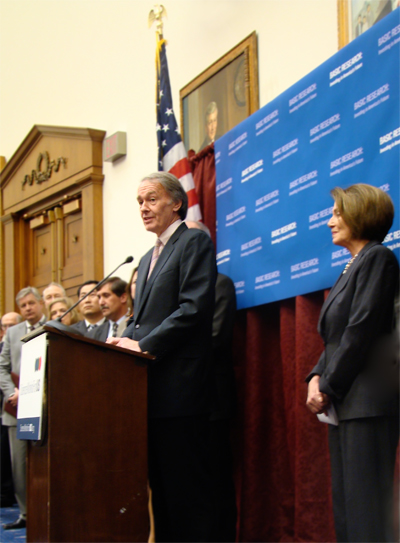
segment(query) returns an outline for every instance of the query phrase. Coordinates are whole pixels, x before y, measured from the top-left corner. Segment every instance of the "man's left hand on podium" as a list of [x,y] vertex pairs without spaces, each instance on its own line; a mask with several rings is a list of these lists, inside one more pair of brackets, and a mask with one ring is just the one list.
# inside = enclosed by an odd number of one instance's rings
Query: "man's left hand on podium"
[[126,337],[119,338],[115,338],[111,337],[107,339],[107,343],[138,352],[142,352],[142,351],[139,345],[139,342]]

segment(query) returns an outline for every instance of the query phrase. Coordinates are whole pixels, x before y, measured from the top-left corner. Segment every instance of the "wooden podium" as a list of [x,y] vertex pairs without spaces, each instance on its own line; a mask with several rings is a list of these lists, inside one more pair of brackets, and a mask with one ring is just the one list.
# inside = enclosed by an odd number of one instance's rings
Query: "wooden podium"
[[45,415],[42,442],[29,442],[27,465],[27,542],[144,542],[148,540],[149,528],[147,484],[147,375],[146,361],[151,357],[44,326],[48,339],[47,374],[47,390],[44,411]]

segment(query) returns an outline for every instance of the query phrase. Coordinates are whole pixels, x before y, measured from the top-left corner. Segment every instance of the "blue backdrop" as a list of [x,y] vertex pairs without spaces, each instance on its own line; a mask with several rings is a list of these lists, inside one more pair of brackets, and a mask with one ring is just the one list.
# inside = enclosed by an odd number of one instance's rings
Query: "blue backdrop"
[[384,243],[399,256],[400,240],[399,207],[399,167],[400,135],[399,90],[400,12],[398,8],[315,70],[221,138],[215,143],[217,216],[217,260],[219,272],[229,275],[235,283],[238,308],[250,307],[331,287],[350,258],[348,251],[334,245],[327,224],[332,212],[333,201],[329,191],[336,186],[346,187],[359,182],[375,185],[388,192],[395,203],[396,213],[394,224]]

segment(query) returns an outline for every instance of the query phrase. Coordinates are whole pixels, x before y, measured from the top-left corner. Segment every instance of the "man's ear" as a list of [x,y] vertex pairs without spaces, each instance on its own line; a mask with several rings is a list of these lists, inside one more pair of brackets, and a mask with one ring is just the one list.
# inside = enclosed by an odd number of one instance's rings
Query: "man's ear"
[[173,211],[176,212],[182,207],[182,201],[178,201],[180,202],[175,203],[173,207]]
[[120,300],[122,304],[126,303],[127,301],[127,294],[126,292],[124,293],[120,296]]

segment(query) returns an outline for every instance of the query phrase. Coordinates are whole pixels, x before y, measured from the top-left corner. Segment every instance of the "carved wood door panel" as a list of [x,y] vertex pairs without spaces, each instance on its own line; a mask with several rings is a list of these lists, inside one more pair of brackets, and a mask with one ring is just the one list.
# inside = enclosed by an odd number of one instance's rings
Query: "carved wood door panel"
[[28,273],[29,279],[28,284],[36,287],[41,291],[44,287],[52,281],[52,253],[51,249],[52,243],[52,230],[51,225],[47,222],[45,217],[40,217],[39,220],[35,218],[28,224],[28,241],[27,246],[30,254],[27,260],[29,264]]
[[78,286],[83,283],[83,244],[82,225],[83,221],[82,212],[80,211],[64,217],[63,222],[63,256],[62,254],[63,267],[61,271],[62,284],[71,298],[75,298]]
[[36,287],[41,291],[52,281],[62,284],[70,297],[75,299],[78,286],[83,282],[82,219],[82,212],[80,208],[80,200],[76,200],[64,206],[57,206],[52,209],[43,212],[26,223],[27,246],[29,255],[27,261],[29,265],[27,272],[28,284]]

